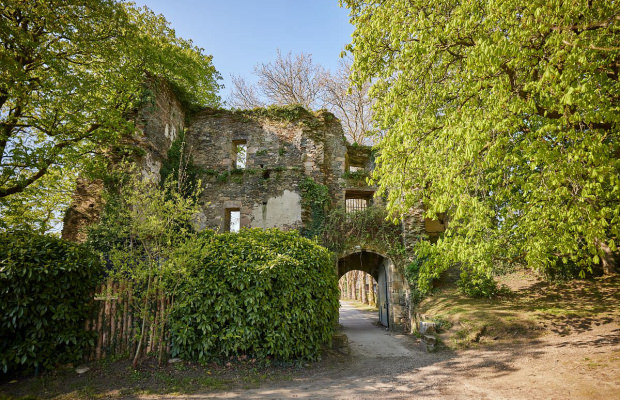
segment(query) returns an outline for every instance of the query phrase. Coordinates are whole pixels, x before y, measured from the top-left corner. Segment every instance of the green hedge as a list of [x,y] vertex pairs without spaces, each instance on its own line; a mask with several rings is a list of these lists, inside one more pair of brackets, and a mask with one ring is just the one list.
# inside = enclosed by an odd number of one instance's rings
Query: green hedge
[[185,278],[174,280],[177,295],[170,319],[173,356],[203,362],[224,359],[233,355],[244,355],[260,358],[272,358],[285,361],[304,359],[313,360],[319,357],[322,344],[330,340],[338,315],[338,295],[337,278],[327,250],[293,231],[249,229],[236,234],[204,234],[197,240],[187,243],[177,254],[177,269],[185,273]]
[[5,374],[25,370],[50,368],[57,364],[68,363],[82,359],[86,350],[94,341],[93,335],[85,330],[85,319],[89,317],[92,303],[91,299],[102,274],[102,268],[97,257],[81,246],[69,243],[57,238],[29,233],[9,234],[0,232],[0,367]]

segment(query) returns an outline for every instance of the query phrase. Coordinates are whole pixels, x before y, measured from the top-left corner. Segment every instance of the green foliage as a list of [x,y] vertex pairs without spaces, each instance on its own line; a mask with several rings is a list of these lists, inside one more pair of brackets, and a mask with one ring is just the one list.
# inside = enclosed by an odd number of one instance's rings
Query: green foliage
[[429,293],[431,286],[431,282],[424,274],[420,274],[420,270],[425,266],[425,259],[417,257],[404,268],[404,272],[410,288],[410,299],[412,305],[416,305]]
[[[182,192],[179,183],[169,178],[161,185],[140,177],[136,170],[126,166],[126,174],[113,190],[108,190],[105,208],[100,223],[90,229],[88,243],[95,250],[111,265],[110,276],[118,281],[130,283],[125,288],[131,287],[132,309],[141,320],[133,363],[135,368],[138,364],[147,334],[146,328],[149,320],[158,334],[156,340],[163,340],[163,328],[167,310],[160,306],[165,281],[178,282],[177,278],[179,274],[169,261],[176,249],[195,235],[193,224],[199,211],[198,199],[200,194],[198,183],[194,192]],[[152,309],[157,309],[160,317],[157,321],[153,321]],[[166,295],[173,295],[175,290],[171,289]],[[160,351],[160,360],[164,357]]]
[[544,271],[544,276],[547,281],[560,282],[580,278],[592,277],[595,274],[589,271],[585,271],[577,264],[569,260],[565,262],[561,260],[557,260],[555,264],[551,264],[546,267]]
[[231,175],[229,171],[223,171],[217,175],[216,179],[218,183],[223,183],[227,182],[230,175]]
[[21,192],[13,195],[0,198],[0,230],[4,231],[27,230],[42,234],[58,230],[65,212],[70,205],[77,181],[77,171],[61,171],[56,169],[50,171],[44,176],[26,188]]
[[420,240],[414,245],[415,260],[410,264],[406,270],[406,274],[411,287],[415,289],[419,293],[420,299],[431,291],[434,280],[438,279],[442,273],[448,269],[452,264],[444,257],[439,253],[438,247],[426,240]]
[[387,219],[388,214],[384,208],[376,206],[370,206],[363,210],[347,213],[345,209],[341,207],[333,210],[326,216],[322,229],[321,243],[337,254],[358,245],[379,251],[396,261],[404,255],[404,246],[402,242],[402,235],[399,223],[395,224]]
[[243,115],[254,117],[261,117],[288,122],[302,122],[317,118],[311,112],[301,105],[297,104],[293,104],[291,105],[286,105],[282,106],[276,105],[271,105],[267,107],[262,107],[249,110],[237,110],[236,112]]
[[296,104],[282,106],[272,105],[265,107],[256,108],[249,110],[233,110],[233,115],[243,119],[270,118],[268,119],[289,123],[295,123],[308,128],[312,131],[317,129],[332,121],[328,116],[332,114],[317,112],[316,114],[310,111],[301,105]]
[[193,156],[188,151],[186,147],[185,136],[185,132],[181,131],[172,143],[167,155],[167,159],[163,162],[160,171],[160,180],[162,188],[171,180],[177,183],[176,189],[182,196],[186,197],[191,194],[195,193],[200,183],[200,176],[204,173],[204,169],[193,164]]
[[330,340],[338,316],[338,286],[328,251],[294,231],[284,232],[277,230],[244,229],[238,234],[215,234],[208,232],[182,246],[174,256],[174,269],[184,274],[175,291],[175,303],[170,318],[170,326],[173,356],[203,362],[219,359],[223,360],[233,355],[245,355],[261,358],[272,357],[279,360],[318,359],[322,345]]
[[0,366],[4,373],[32,369],[49,369],[58,364],[80,361],[94,342],[93,334],[85,330],[84,325],[92,310],[92,297],[102,276],[103,270],[97,257],[84,247],[66,242],[60,239],[26,232],[12,234],[0,233],[0,329]]
[[[187,95],[182,99],[199,106],[218,105],[219,75],[211,63],[211,58],[189,41],[178,38],[161,15],[156,15],[146,8],[139,9],[129,3],[103,0],[65,0],[33,1],[3,0],[0,18],[0,41],[3,45],[0,51],[3,72],[0,76],[0,198],[20,193],[52,171],[61,175],[66,171],[104,162],[106,150],[124,135],[134,133],[134,122],[128,119],[144,99],[145,80],[154,87],[158,80],[164,80]],[[48,193],[41,189],[38,196],[43,197]]]
[[460,278],[457,284],[460,292],[471,297],[483,297],[490,298],[503,293],[506,293],[507,288],[499,287],[493,276],[487,273],[477,271],[466,268],[462,268]]
[[302,231],[302,236],[309,238],[313,238],[321,235],[327,212],[330,201],[329,192],[327,186],[317,183],[311,177],[305,177],[299,186],[302,200],[301,203],[302,207],[310,210],[310,220]]
[[450,221],[444,236],[434,246],[439,269],[459,262],[486,274],[499,262],[521,262],[544,273],[550,269],[576,266],[581,276],[615,252],[620,231],[620,123],[619,102],[620,84],[617,62],[620,56],[617,2],[610,0],[593,1],[529,0],[489,0],[470,2],[440,1],[358,0],[342,0],[351,10],[351,21],[356,27],[349,50],[354,54],[353,79],[358,85],[372,80],[376,129],[385,132],[373,177],[387,197],[389,211],[396,216],[423,203],[429,218],[445,212]]
[[369,173],[363,170],[360,170],[352,172],[347,171],[343,173],[343,178],[354,182],[360,185],[366,185],[367,181],[369,177]]

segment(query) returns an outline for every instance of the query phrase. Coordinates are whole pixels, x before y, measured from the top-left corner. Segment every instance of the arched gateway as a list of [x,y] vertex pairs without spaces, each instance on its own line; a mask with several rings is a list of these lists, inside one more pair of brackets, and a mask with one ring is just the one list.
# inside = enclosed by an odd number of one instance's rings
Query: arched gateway
[[377,305],[379,312],[379,320],[382,325],[390,328],[394,328],[402,325],[407,318],[407,284],[405,278],[390,258],[372,250],[357,248],[349,252],[344,253],[337,261],[337,270],[339,278],[348,272],[354,270],[359,270],[370,274],[377,282]]

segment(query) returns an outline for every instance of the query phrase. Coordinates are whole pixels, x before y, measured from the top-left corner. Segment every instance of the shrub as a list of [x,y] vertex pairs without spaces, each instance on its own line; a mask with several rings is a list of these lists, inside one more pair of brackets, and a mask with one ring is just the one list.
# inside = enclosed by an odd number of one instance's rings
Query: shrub
[[471,297],[485,297],[489,298],[503,293],[507,291],[507,288],[503,287],[500,288],[495,280],[490,274],[473,270],[467,268],[463,268],[457,285],[461,293]]
[[249,229],[239,233],[203,234],[197,240],[187,242],[174,257],[177,269],[185,274],[185,279],[173,281],[177,295],[170,317],[170,327],[173,356],[203,362],[241,355],[262,358],[272,357],[284,361],[299,359],[318,359],[322,344],[330,340],[337,320],[338,304],[337,278],[326,249],[292,231]]
[[102,268],[97,257],[82,246],[72,244],[57,238],[29,233],[9,234],[0,232],[0,321],[0,365],[4,373],[32,369],[46,369],[60,363],[68,363],[82,359],[86,351],[94,342],[94,336],[83,328],[92,308],[92,296],[102,275]]
[[347,213],[344,207],[335,208],[326,217],[322,232],[321,242],[337,254],[356,245],[367,246],[380,250],[393,259],[397,259],[404,254],[404,246],[402,240],[402,234],[400,225],[388,220],[388,215],[385,208],[373,205],[362,210]]

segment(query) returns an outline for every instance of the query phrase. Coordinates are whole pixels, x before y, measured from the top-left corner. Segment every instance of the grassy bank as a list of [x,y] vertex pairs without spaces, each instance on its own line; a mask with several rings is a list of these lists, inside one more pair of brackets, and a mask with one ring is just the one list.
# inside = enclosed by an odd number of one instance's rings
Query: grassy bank
[[437,290],[420,304],[419,312],[425,320],[435,321],[440,328],[438,336],[443,344],[449,348],[456,349],[487,344],[511,342],[553,334],[563,336],[587,331],[598,325],[609,323],[620,323],[620,275],[558,283],[549,283],[538,280],[523,272],[516,272],[500,278],[500,284],[504,284],[510,289],[509,293],[493,299],[475,299],[466,297],[459,293],[455,286],[447,285]]

